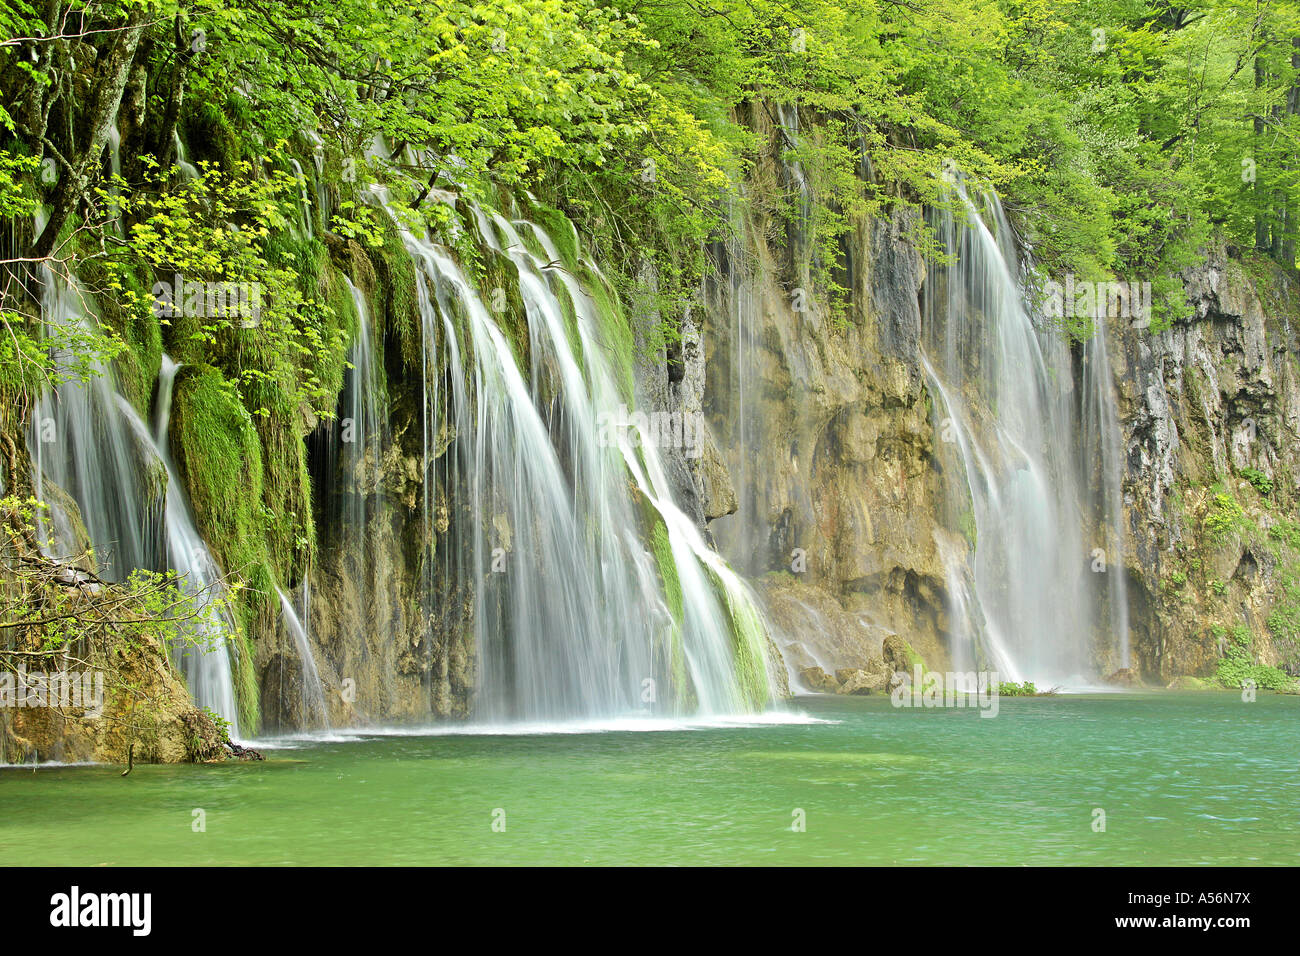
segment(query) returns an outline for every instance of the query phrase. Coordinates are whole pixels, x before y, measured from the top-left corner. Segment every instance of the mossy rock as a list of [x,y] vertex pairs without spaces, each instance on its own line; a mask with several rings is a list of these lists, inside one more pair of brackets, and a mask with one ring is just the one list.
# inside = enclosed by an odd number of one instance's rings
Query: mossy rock
[[231,171],[244,156],[243,144],[229,114],[233,109],[237,110],[241,101],[235,96],[225,103],[220,105],[208,98],[188,98],[184,104],[181,121],[184,131],[183,136],[192,160],[197,163],[203,161],[212,162],[224,171]]
[[[145,270],[135,268],[111,275],[101,262],[89,258],[82,262],[78,272],[88,288],[109,290],[111,282],[119,281],[129,295],[101,294],[95,297],[101,327],[119,337],[127,348],[114,359],[114,370],[120,391],[146,422],[150,417],[154,383],[159,373],[162,353],[162,331],[158,318],[142,306],[153,301],[152,282],[147,281]],[[131,307],[125,303],[132,296],[142,307]]]
[[910,674],[918,670],[923,674],[928,670],[924,659],[906,640],[895,634],[885,636],[882,653],[885,664],[895,673],[900,672]]
[[576,229],[572,222],[558,209],[540,202],[531,203],[528,211],[530,219],[539,225],[551,240],[560,256],[561,263],[571,271],[576,273],[578,269],[579,243]]
[[262,444],[252,418],[232,385],[212,366],[185,366],[177,373],[169,439],[180,476],[189,497],[197,528],[228,577],[248,589],[237,609],[239,634],[232,652],[242,728],[255,728],[258,723],[257,697],[252,666],[253,654],[247,638],[255,613],[250,603],[273,591],[276,576],[267,547],[267,511],[264,504],[264,476]]
[[409,253],[406,249],[396,226],[387,216],[379,216],[382,243],[379,249],[371,250],[370,257],[377,280],[384,332],[397,340],[403,365],[408,369],[421,369],[423,350],[422,326],[418,307],[417,276]]

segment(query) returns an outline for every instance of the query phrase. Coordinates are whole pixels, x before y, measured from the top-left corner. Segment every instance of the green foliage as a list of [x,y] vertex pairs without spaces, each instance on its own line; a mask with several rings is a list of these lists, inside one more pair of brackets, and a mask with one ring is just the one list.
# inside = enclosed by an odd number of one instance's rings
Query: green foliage
[[[56,655],[83,664],[109,646],[119,656],[159,646],[178,654],[185,648],[210,648],[228,629],[230,598],[223,594],[197,596],[175,572],[133,571],[125,582],[110,585],[79,569],[93,560],[93,554],[79,555],[65,562],[46,558],[38,548],[52,549],[54,541],[37,539],[48,508],[34,498],[22,499],[12,495],[0,499],[3,533],[0,543],[0,562],[6,583],[0,598],[0,624],[7,635],[20,639],[22,643],[7,642],[0,650],[0,662],[13,663],[7,656],[28,645],[33,653]],[[79,577],[81,585],[70,586]]]
[[1211,627],[1212,635],[1224,645],[1212,682],[1227,688],[1240,688],[1245,681],[1253,681],[1257,687],[1272,690],[1287,690],[1296,683],[1296,679],[1278,668],[1254,663],[1253,636],[1245,625],[1239,624],[1228,627],[1216,624]]
[[1274,484],[1273,480],[1257,469],[1250,467],[1246,467],[1240,470],[1240,474],[1262,495],[1269,496],[1273,493]]
[[1212,680],[1222,686],[1228,688],[1238,688],[1243,686],[1245,681],[1253,681],[1257,687],[1269,690],[1286,690],[1297,684],[1295,678],[1274,667],[1253,663],[1249,651],[1236,646],[1228,647],[1225,654],[1220,660]]
[[[154,315],[178,345],[179,358],[254,352],[257,361],[234,361],[231,371],[246,391],[266,382],[294,398],[297,393],[327,415],[333,411],[333,393],[320,373],[322,367],[340,369],[346,337],[319,286],[324,253],[319,244],[294,240],[288,237],[300,187],[292,175],[280,168],[263,178],[251,164],[240,160],[231,174],[204,163],[198,177],[176,189],[164,189],[166,176],[144,158],[156,191],[140,191],[118,201],[132,221],[125,245],[107,259],[113,271],[106,290],[122,299],[122,310]],[[146,295],[128,280],[141,263],[160,278]],[[239,291],[238,304],[213,298],[214,290]],[[281,162],[284,143],[275,143],[267,157],[269,163]],[[255,405],[254,414],[270,415],[268,405]]]
[[1276,542],[1300,553],[1300,522],[1285,520],[1280,520],[1269,529],[1269,537]]
[[1244,515],[1242,507],[1231,494],[1216,485],[1213,492],[1203,520],[1204,530],[1211,540],[1217,542],[1221,541],[1239,527]]
[[1024,696],[1037,696],[1039,692],[1033,682],[1027,681],[1023,683],[1009,682],[999,682],[997,692],[999,696],[1011,697]]
[[202,708],[204,714],[216,727],[218,736],[222,743],[229,743],[231,723],[207,707]]

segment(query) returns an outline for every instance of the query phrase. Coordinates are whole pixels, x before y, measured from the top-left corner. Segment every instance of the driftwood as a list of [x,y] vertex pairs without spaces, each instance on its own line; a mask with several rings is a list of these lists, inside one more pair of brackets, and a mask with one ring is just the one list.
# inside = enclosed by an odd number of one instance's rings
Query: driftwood
[[261,753],[254,749],[244,747],[232,741],[227,740],[225,745],[229,748],[231,755],[240,760],[254,760],[261,761],[265,759]]

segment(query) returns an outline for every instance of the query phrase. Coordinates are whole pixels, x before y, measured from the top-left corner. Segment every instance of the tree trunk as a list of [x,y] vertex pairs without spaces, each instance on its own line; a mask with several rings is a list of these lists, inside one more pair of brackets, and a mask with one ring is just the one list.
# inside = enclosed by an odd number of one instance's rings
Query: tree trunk
[[[1254,144],[1255,178],[1252,184],[1255,209],[1254,217],[1255,225],[1255,248],[1259,253],[1267,252],[1270,246],[1268,212],[1265,195],[1260,180],[1260,167],[1263,156],[1261,147],[1264,141],[1265,125],[1263,117],[1257,113],[1253,121]],[[1254,63],[1254,84],[1257,92],[1266,86],[1266,71],[1261,57],[1257,52]]]
[[121,31],[115,34],[111,47],[101,58],[82,129],[84,148],[77,152],[75,143],[69,143],[66,158],[72,169],[63,168],[50,200],[51,213],[44,229],[34,242],[28,254],[36,259],[49,257],[61,231],[82,197],[88,182],[90,172],[99,161],[107,143],[110,126],[115,120],[140,38],[145,29],[146,11],[140,7],[131,13]]

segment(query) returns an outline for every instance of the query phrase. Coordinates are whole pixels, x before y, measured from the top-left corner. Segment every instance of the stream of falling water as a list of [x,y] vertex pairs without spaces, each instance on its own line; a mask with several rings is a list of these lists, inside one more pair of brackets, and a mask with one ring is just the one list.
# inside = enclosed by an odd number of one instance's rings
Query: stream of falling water
[[[42,538],[52,537],[57,558],[77,557],[79,537],[70,514],[53,492],[55,486],[74,500],[102,578],[124,583],[135,569],[176,572],[182,592],[193,601],[198,616],[174,651],[198,707],[208,707],[230,723],[233,737],[240,733],[228,649],[229,624],[223,607],[222,574],[196,529],[169,454],[167,435],[176,365],[164,356],[160,375],[155,427],[151,431],[118,390],[112,368],[98,360],[89,361],[84,382],[75,374],[79,364],[69,349],[63,347],[54,356],[68,378],[36,401],[28,436],[35,490],[49,508],[52,527],[42,529]],[[84,340],[95,333],[94,300],[78,283],[56,276],[47,267],[43,272],[42,317],[46,329]]]
[[239,733],[236,703],[227,640],[231,628],[224,602],[226,595],[221,572],[197,530],[170,454],[168,436],[175,377],[180,367],[164,353],[160,370],[153,437],[154,447],[167,471],[166,510],[166,531],[169,567],[178,574],[183,591],[190,596],[199,610],[213,612],[200,620],[193,635],[197,642],[178,648],[181,670],[198,706],[208,708],[230,722],[232,737]]
[[[415,263],[428,370],[437,369],[441,346],[450,384],[447,413],[458,439],[436,464],[429,445],[443,396],[431,387],[426,403],[426,468],[441,468],[441,481],[465,494],[470,517],[463,528],[453,523],[451,553],[469,557],[447,571],[473,578],[475,632],[480,662],[475,716],[484,721],[573,719],[662,712],[737,713],[759,709],[771,700],[760,619],[743,584],[706,545],[690,521],[672,504],[656,447],[601,441],[600,416],[626,402],[606,353],[597,306],[564,266],[551,238],[538,226],[478,210],[473,213],[489,254],[508,259],[516,272],[527,319],[528,376],[524,376],[505,327],[447,249],[403,229],[403,239]],[[660,519],[668,551],[656,560],[643,542],[638,519]],[[662,572],[680,589],[677,614],[659,577]],[[629,469],[644,500],[641,515],[628,483]]]
[[[1101,339],[1086,349],[1085,395],[1076,397],[1068,347],[1059,329],[1037,330],[1023,299],[1010,229],[995,193],[988,192],[973,200],[961,184],[953,192],[959,212],[935,211],[931,221],[952,262],[929,264],[923,333],[926,373],[936,397],[936,433],[958,478],[946,481],[950,526],[962,527],[970,539],[973,573],[968,580],[962,555],[948,548],[953,659],[998,672],[1004,679],[1077,687],[1096,682],[1097,664],[1115,647],[1126,660],[1127,622],[1118,535],[1122,512],[1113,389]],[[1093,455],[1079,453],[1080,415],[1088,426],[1084,437],[1111,431]],[[1112,556],[1114,567],[1093,564],[1098,548]]]
[[300,662],[300,709],[296,717],[299,728],[324,727],[329,725],[328,713],[323,688],[315,662],[309,639],[310,603],[310,587],[304,582],[303,612],[301,617],[286,593],[280,587],[276,588],[280,606],[282,624],[293,641]]

